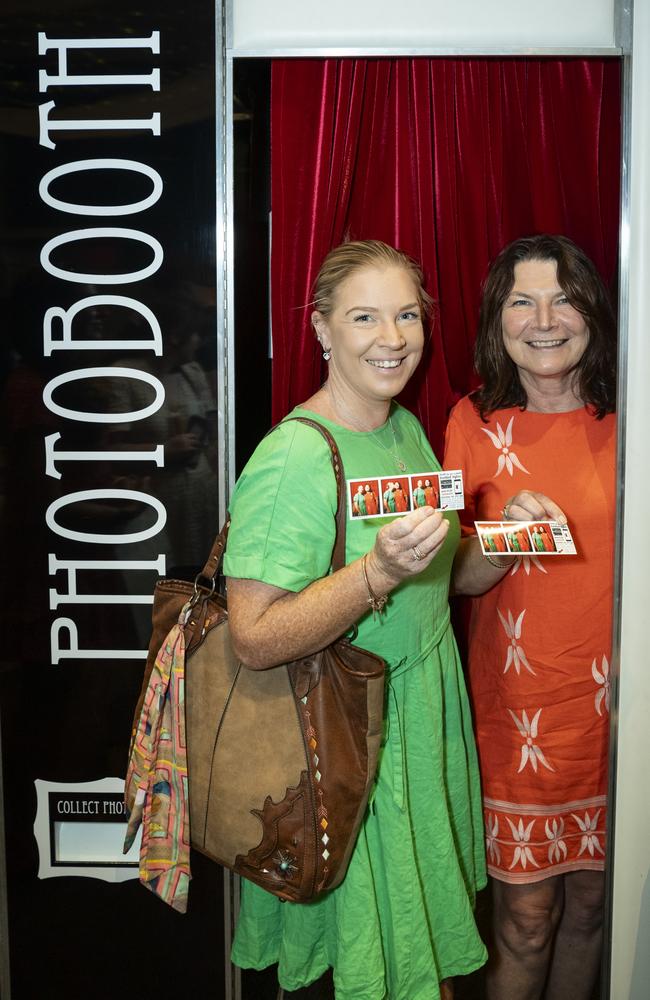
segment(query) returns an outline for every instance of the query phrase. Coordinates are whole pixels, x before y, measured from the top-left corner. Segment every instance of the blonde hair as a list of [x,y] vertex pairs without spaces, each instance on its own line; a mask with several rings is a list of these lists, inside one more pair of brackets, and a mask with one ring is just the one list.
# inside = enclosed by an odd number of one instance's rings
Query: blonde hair
[[334,307],[334,299],[339,286],[356,271],[368,266],[393,267],[401,267],[411,276],[416,288],[418,303],[424,316],[432,313],[434,301],[423,287],[424,278],[421,268],[409,255],[379,240],[348,241],[336,247],[327,254],[315,279],[312,306],[325,317],[331,313]]

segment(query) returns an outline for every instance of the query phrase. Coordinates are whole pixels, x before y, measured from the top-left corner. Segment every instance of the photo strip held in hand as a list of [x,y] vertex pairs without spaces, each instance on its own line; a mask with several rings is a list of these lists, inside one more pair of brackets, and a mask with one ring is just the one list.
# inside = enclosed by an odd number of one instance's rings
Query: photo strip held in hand
[[551,520],[530,522],[502,521],[495,522],[476,521],[475,525],[484,556],[501,554],[547,556],[548,555],[577,555],[575,543],[568,526]]
[[346,480],[349,517],[355,520],[372,517],[398,516],[425,506],[438,510],[463,509],[464,503],[462,472],[458,470],[448,471],[429,471],[406,475],[402,474],[385,477],[370,477]]

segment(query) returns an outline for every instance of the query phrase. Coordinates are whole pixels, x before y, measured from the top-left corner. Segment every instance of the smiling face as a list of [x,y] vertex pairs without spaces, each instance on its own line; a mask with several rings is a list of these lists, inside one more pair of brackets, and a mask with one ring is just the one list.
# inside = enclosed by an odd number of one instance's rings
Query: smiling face
[[522,384],[526,390],[533,385],[541,389],[546,379],[569,389],[573,371],[582,357],[589,339],[589,332],[584,316],[571,305],[559,284],[556,261],[531,259],[518,263],[514,270],[514,284],[502,310],[502,330],[505,349],[517,367]]
[[329,381],[346,404],[357,411],[365,405],[373,406],[388,401],[402,390],[415,370],[422,354],[424,339],[421,311],[416,285],[410,274],[402,266],[370,266],[356,270],[338,286],[333,299],[333,308],[327,316],[314,311],[312,321],[323,348],[332,353],[329,365]]

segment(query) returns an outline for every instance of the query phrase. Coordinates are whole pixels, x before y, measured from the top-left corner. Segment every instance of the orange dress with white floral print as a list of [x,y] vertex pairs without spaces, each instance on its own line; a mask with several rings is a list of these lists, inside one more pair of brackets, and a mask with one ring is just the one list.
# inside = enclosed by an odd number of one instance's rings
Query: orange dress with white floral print
[[499,520],[504,503],[523,488],[546,493],[565,511],[578,553],[574,556],[517,556],[501,582],[486,594],[474,599],[469,641],[469,683],[474,711],[483,790],[489,874],[509,883],[532,882],[576,869],[603,869],[605,846],[615,500],[615,416],[598,420],[585,408],[558,414],[533,413],[515,408],[495,411],[484,424],[467,396],[453,409],[447,429],[444,468],[463,470],[466,507],[460,513],[464,533],[472,533],[474,520]]

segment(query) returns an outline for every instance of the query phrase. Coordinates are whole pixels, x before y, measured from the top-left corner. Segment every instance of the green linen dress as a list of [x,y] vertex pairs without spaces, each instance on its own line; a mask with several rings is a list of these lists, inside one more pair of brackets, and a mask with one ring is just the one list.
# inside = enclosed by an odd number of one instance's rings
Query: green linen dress
[[[447,513],[450,529],[443,549],[425,571],[395,588],[383,616],[366,615],[358,622],[358,644],[381,655],[388,663],[384,737],[375,786],[345,879],[339,887],[310,904],[284,903],[251,883],[242,881],[242,904],[231,958],[239,967],[261,969],[277,962],[280,985],[293,991],[317,979],[331,965],[338,1000],[439,1000],[439,980],[475,971],[487,958],[472,915],[476,891],[486,882],[480,788],[472,725],[462,670],[449,620],[448,593],[450,569],[460,535],[457,513]],[[333,544],[336,492],[328,445],[314,428],[296,422],[286,423],[262,441],[239,479],[230,506],[232,518],[225,561],[227,576],[256,579],[296,593],[328,572]],[[333,434],[341,452],[346,479],[378,479],[397,474],[393,451],[406,463],[408,472],[440,469],[418,420],[396,404],[391,412],[397,448],[388,422],[372,433],[352,432],[316,416]],[[346,560],[351,562],[370,550],[386,517],[361,521],[347,518]],[[315,416],[299,407],[290,416]]]

